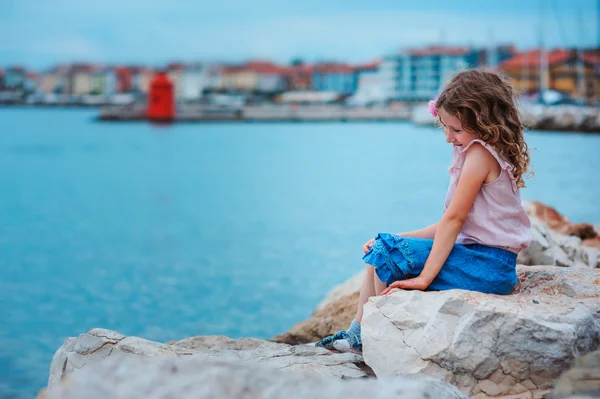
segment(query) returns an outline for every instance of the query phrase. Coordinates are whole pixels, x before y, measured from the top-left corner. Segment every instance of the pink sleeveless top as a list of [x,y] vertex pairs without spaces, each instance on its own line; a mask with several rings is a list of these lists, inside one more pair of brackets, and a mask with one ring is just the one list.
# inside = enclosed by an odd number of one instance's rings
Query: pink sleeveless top
[[488,183],[483,183],[464,224],[462,229],[457,238],[456,243],[461,244],[480,244],[509,250],[516,253],[529,246],[532,238],[530,228],[530,221],[522,206],[519,191],[512,173],[512,165],[498,155],[494,149],[482,140],[476,139],[471,142],[465,148],[453,147],[452,163],[449,169],[450,182],[444,206],[444,213],[448,207],[455,192],[463,165],[465,161],[467,149],[476,142],[483,145],[496,159],[501,167],[501,174],[495,181]]

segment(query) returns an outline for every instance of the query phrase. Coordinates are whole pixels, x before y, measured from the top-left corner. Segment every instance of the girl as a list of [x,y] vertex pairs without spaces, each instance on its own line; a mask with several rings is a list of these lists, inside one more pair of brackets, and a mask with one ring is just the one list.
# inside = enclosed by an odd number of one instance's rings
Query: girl
[[363,352],[360,334],[363,306],[371,296],[388,294],[392,288],[424,290],[462,289],[502,295],[510,294],[517,281],[516,270],[517,253],[531,243],[530,222],[521,204],[519,189],[524,187],[524,177],[528,172],[530,159],[515,101],[515,92],[510,84],[496,73],[476,69],[459,72],[447,85],[438,98],[429,102],[430,112],[439,121],[448,143],[453,145],[452,163],[449,169],[450,183],[444,205],[444,213],[439,222],[419,230],[395,235],[381,233],[363,245],[366,274],[362,285],[356,316],[348,329],[322,339],[315,345],[342,351]]

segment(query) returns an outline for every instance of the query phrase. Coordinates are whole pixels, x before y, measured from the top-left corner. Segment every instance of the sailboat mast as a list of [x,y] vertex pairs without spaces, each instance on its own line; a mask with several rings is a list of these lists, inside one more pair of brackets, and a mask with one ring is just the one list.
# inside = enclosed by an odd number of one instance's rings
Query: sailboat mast
[[580,97],[580,101],[584,104],[587,100],[585,81],[585,73],[584,54],[581,47],[584,41],[583,26],[583,20],[581,12],[579,12],[578,17],[579,21],[578,22],[579,28],[580,46],[578,46],[576,54],[577,56],[577,74],[578,92]]
[[490,26],[488,30],[488,43],[489,43],[486,60],[488,68],[492,70],[496,70],[498,62],[498,45],[495,43],[493,33],[493,28]]
[[544,38],[544,23],[545,13],[544,0],[540,0],[540,15],[539,32],[540,54],[540,83],[539,94],[542,101],[544,93],[549,89],[548,64],[548,55],[545,47]]

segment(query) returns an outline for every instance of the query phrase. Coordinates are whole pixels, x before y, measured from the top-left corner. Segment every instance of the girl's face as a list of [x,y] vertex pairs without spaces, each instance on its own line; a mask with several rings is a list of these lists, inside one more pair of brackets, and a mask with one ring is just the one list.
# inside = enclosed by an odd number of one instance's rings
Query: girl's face
[[446,112],[443,107],[438,110],[438,116],[448,143],[452,143],[456,147],[465,147],[472,141],[478,137],[478,135],[464,130],[459,119],[456,117]]

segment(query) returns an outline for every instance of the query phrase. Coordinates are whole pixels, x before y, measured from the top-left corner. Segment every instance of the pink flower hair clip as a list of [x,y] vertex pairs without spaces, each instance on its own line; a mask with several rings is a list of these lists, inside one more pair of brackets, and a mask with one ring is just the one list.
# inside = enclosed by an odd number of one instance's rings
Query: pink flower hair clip
[[428,102],[428,109],[430,113],[433,117],[437,117],[438,115],[437,111],[435,106],[437,101],[437,98],[434,98],[434,99]]

